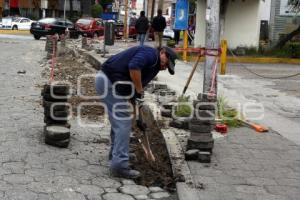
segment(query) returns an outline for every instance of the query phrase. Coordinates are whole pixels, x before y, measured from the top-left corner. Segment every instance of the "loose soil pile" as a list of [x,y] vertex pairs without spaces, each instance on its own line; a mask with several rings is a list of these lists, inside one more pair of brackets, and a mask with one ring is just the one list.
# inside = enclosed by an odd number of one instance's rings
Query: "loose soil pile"
[[[165,141],[159,127],[153,126],[147,133],[152,152],[154,154],[156,161],[154,162],[150,161],[146,159],[145,153],[141,145],[137,141],[131,144],[130,148],[132,152],[136,155],[137,159],[130,162],[133,164],[133,168],[141,172],[142,178],[136,181],[139,184],[147,186],[157,186],[165,189],[171,191],[173,191],[175,187],[175,182],[172,171],[171,164],[166,146]],[[139,132],[139,128],[134,128],[135,133]]]
[[[71,84],[72,88],[72,93],[76,94],[79,88],[80,95],[78,94],[71,97],[68,102],[71,103],[73,109],[73,113],[76,117],[78,114],[78,106],[82,103],[96,103],[100,100],[85,98],[88,97],[97,96],[95,89],[95,73],[88,64],[84,62],[80,62],[76,59],[70,56],[66,56],[64,57],[59,57],[56,62],[56,65],[54,75],[54,81],[65,81]],[[104,112],[103,108],[99,106],[95,105],[91,105],[89,106],[83,106],[81,110],[81,117],[86,118],[93,121],[98,120],[99,116],[103,116]],[[47,78],[49,77],[49,72],[44,71],[43,75]]]

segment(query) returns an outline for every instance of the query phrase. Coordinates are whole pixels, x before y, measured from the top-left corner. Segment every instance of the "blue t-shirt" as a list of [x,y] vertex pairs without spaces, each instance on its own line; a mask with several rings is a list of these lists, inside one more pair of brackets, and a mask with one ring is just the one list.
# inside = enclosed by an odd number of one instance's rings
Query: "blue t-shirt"
[[[131,69],[137,69],[141,70],[141,74],[142,84],[144,88],[158,73],[160,69],[159,53],[157,49],[147,46],[137,46],[128,49],[122,52],[111,57],[105,62],[104,62],[102,66],[102,70],[108,77],[111,82],[114,83],[117,81],[128,81],[132,82],[129,71]],[[128,95],[132,90],[124,85],[116,88],[119,94],[124,95]]]

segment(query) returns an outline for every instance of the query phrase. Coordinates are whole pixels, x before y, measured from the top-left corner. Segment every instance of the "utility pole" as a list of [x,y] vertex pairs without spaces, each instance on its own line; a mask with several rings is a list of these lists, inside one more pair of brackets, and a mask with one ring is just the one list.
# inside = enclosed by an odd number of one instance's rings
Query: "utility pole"
[[206,17],[206,60],[205,62],[204,73],[203,94],[198,95],[198,99],[194,101],[195,108],[194,113],[194,117],[190,122],[190,126],[191,134],[188,140],[187,145],[187,150],[197,149],[201,151],[198,153],[197,158],[199,162],[211,162],[211,155],[214,145],[214,140],[211,133],[215,124],[215,118],[216,104],[217,94],[217,79],[216,81],[217,72],[216,68],[218,64],[219,51],[218,51],[220,43],[219,22],[220,0],[207,0]]
[[125,0],[125,9],[124,24],[124,31],[123,29],[124,35],[124,39],[127,40],[128,38],[127,23],[128,25],[128,0]]
[[214,85],[215,87],[215,93],[217,96],[217,71],[214,75],[213,73],[214,67],[217,66],[216,60],[219,56],[219,52],[215,51],[209,51],[210,48],[211,49],[219,49],[220,47],[220,26],[219,22],[220,8],[220,0],[207,0],[206,17],[206,48],[208,52],[217,56],[214,56],[206,55],[206,59],[205,63],[204,72],[203,93],[206,94],[210,93],[211,91],[212,80],[214,79],[215,81]]
[[64,20],[66,20],[66,0],[64,0]]
[[155,1],[156,0],[152,0],[151,14],[151,19],[150,17],[151,21],[152,22],[154,15]]

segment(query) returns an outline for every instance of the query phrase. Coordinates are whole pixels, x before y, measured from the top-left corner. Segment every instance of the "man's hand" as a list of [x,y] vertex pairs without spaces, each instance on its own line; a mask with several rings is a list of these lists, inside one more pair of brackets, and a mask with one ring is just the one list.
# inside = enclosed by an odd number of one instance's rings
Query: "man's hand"
[[143,93],[139,93],[136,91],[135,90],[134,101],[135,105],[139,107],[137,108],[140,108],[144,102],[143,95],[144,97]]

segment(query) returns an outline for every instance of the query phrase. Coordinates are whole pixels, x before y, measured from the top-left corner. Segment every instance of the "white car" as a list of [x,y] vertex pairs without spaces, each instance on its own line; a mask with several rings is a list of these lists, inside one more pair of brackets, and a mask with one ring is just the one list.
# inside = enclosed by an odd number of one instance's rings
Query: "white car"
[[175,35],[174,31],[170,28],[168,27],[166,28],[165,28],[163,33],[163,37],[167,38],[174,39]]
[[3,18],[2,21],[2,28],[4,29],[21,30],[30,30],[31,26],[31,25],[34,21],[27,18],[21,17],[18,17],[14,18]]

